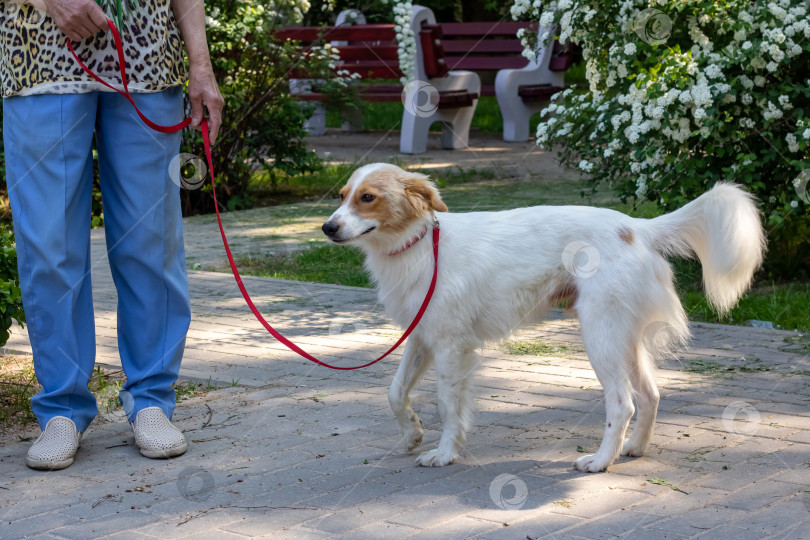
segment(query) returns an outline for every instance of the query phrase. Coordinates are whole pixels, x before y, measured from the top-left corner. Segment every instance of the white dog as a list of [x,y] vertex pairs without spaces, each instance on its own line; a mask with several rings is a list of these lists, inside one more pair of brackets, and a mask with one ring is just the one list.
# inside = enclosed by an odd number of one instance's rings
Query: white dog
[[[357,170],[340,192],[341,205],[322,227],[325,234],[335,243],[351,243],[361,248],[387,314],[402,328],[410,324],[424,299],[433,273],[431,234],[435,215],[441,227],[437,285],[431,304],[408,341],[389,393],[391,407],[404,433],[405,445],[410,452],[422,442],[422,424],[410,406],[409,393],[431,364],[435,364],[439,399],[446,407],[439,447],[417,456],[419,466],[444,466],[454,461],[472,420],[471,375],[477,363],[475,351],[485,342],[504,338],[520,325],[538,320],[547,309],[564,302],[579,319],[588,358],[604,390],[607,420],[603,440],[597,452],[575,460],[574,468],[587,472],[604,471],[619,455],[642,456],[653,433],[659,399],[653,371],[655,358],[686,342],[689,333],[687,319],[673,285],[673,273],[666,255],[696,256],[701,260],[707,298],[720,313],[729,310],[748,287],[763,257],[765,239],[753,198],[735,184],[722,183],[678,211],[653,219],[632,218],[613,210],[579,206],[538,206],[498,212],[449,213],[434,185],[424,175],[406,172],[390,164],[370,164]],[[637,407],[638,415],[632,436],[625,441],[625,432]],[[663,327],[667,330],[648,340],[645,334]]]

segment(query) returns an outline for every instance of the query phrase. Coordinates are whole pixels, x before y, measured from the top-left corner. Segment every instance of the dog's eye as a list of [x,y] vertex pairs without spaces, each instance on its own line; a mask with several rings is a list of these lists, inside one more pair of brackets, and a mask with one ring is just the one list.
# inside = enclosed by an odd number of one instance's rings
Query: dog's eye
[[339,193],[339,197],[342,202],[344,198],[344,193]]
[[361,195],[361,201],[364,202],[368,203],[374,201],[376,198],[376,196],[372,194],[368,193]]

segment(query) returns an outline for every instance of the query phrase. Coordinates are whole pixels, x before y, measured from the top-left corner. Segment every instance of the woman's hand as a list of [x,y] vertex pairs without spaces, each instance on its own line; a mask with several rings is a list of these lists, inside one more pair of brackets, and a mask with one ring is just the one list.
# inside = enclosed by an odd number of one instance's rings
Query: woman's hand
[[208,126],[211,145],[215,144],[222,121],[222,110],[224,106],[224,99],[219,90],[210,62],[204,62],[199,64],[190,63],[188,92],[191,105],[191,127],[199,130],[206,108],[208,112]]
[[100,32],[108,29],[107,17],[102,8],[98,6],[94,0],[44,0],[45,10],[54,20],[59,29],[73,41],[79,41]]
[[191,116],[193,128],[199,129],[206,108],[209,114],[209,136],[211,144],[215,143],[222,121],[222,111],[224,104],[224,100],[220,92],[212,69],[205,30],[206,25],[203,1],[199,0],[170,0],[175,18],[183,38],[189,61],[189,85],[188,90],[192,108]]

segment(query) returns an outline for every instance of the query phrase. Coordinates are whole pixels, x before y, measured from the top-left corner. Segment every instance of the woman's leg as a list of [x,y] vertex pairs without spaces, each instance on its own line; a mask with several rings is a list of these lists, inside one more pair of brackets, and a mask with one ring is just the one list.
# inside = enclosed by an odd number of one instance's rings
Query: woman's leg
[[97,92],[83,94],[12,97],[3,101],[3,133],[5,146],[6,176],[14,226],[21,289],[37,379],[43,388],[32,400],[32,408],[42,429],[54,416],[65,416],[73,421],[80,432],[86,429],[97,413],[96,400],[87,387],[95,361],[95,335],[90,270],[90,245],[89,241],[92,185],[92,160],[91,147],[97,108]]
[[[172,384],[177,380],[190,318],[190,310],[183,241],[179,187],[169,177],[169,163],[179,154],[180,133],[164,134],[153,131],[138,118],[129,102],[117,94],[103,93],[100,98],[97,125],[100,177],[109,260],[118,296],[118,337],[119,353],[127,378],[122,401],[131,422],[140,409],[159,406],[170,419],[176,402]],[[183,99],[181,87],[176,87],[159,93],[137,94],[133,97],[145,115],[154,121],[168,125],[180,122],[183,117]]]

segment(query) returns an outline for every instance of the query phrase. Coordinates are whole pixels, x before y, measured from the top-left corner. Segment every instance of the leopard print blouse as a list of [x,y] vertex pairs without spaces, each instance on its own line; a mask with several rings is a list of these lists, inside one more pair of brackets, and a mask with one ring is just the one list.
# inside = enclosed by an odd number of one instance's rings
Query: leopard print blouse
[[[20,4],[5,0],[0,0],[0,75],[3,97],[48,94],[82,93],[92,91],[111,91],[84,73],[73,58],[65,44],[67,38],[50,16],[29,4]],[[124,48],[129,89],[133,92],[156,92],[184,83],[186,77],[182,42],[172,10],[170,0],[134,0],[125,16],[121,31]],[[85,64],[99,76],[121,89],[121,79],[115,46],[111,33],[101,33],[74,44],[74,48]],[[108,10],[107,16],[115,21]]]

